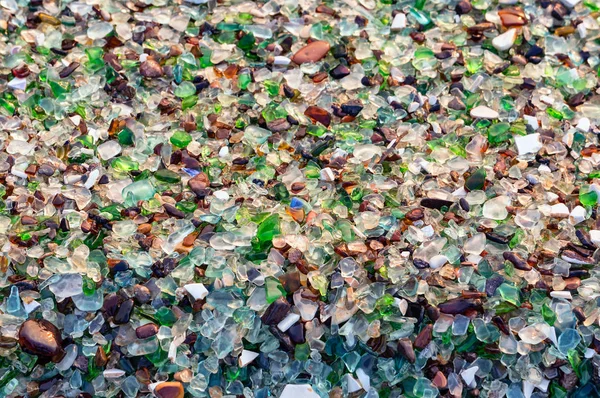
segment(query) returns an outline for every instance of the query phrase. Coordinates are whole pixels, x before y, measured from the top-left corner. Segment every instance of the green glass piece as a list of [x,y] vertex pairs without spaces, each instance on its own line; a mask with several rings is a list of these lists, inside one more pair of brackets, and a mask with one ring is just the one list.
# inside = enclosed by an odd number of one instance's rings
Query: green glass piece
[[594,0],[585,0],[583,3],[584,5],[590,9],[590,10],[595,12],[600,11],[600,4],[599,4]]
[[511,125],[507,123],[498,123],[489,127],[488,132],[488,141],[493,145],[497,145],[507,141],[510,139],[510,135],[509,130]]
[[395,300],[393,296],[389,294],[386,294],[377,300],[375,305],[381,315],[384,316],[390,315],[395,312],[395,310],[394,306]]
[[238,20],[240,24],[247,24],[251,23],[253,18],[252,14],[244,12],[237,14],[237,20]]
[[465,65],[467,69],[470,74],[473,74],[480,70],[483,66],[484,61],[482,57],[467,57],[465,61]]
[[[418,70],[425,70],[432,69],[438,62],[433,51],[430,48],[422,46],[417,49],[414,54],[414,59],[413,57],[412,65]],[[380,110],[387,110],[387,108],[380,108]]]
[[511,249],[516,247],[521,242],[525,235],[525,232],[521,229],[517,229],[515,232],[515,233],[509,242],[509,246]]
[[280,201],[289,199],[290,195],[289,191],[288,191],[286,186],[283,183],[279,183],[272,187],[273,195],[276,200]]
[[308,134],[318,137],[321,137],[327,133],[328,131],[324,126],[311,124],[307,126],[307,130],[306,130]]
[[484,168],[480,168],[468,177],[465,183],[465,188],[470,191],[479,190],[483,189],[486,179],[486,172]]
[[125,204],[128,206],[132,206],[136,205],[138,201],[143,201],[151,199],[156,193],[155,189],[147,179],[134,182],[123,189],[122,195],[125,200]]
[[275,302],[278,298],[286,296],[286,291],[278,280],[274,278],[267,278],[265,282],[266,297],[267,303],[271,304],[271,303]]
[[117,136],[119,144],[123,145],[124,146],[128,146],[133,145],[134,141],[134,137],[133,133],[130,129],[126,128],[124,128]]
[[92,71],[97,71],[105,67],[105,61],[103,60],[104,50],[100,47],[91,47],[85,49],[85,52],[88,57],[88,62],[86,65],[87,68]]
[[94,138],[90,135],[86,135],[84,136],[78,137],[78,139],[85,147],[90,149],[94,149],[94,141],[93,143]]
[[186,201],[181,201],[183,202],[179,202],[176,204],[176,208],[184,212],[185,213],[192,213],[197,209],[197,205],[195,203]]
[[591,179],[600,178],[600,170],[596,170],[589,173],[588,178]]
[[566,389],[561,386],[557,381],[553,381],[550,386],[550,397],[555,398],[566,398],[568,395]]
[[149,179],[151,177],[151,173],[149,170],[145,170],[138,174],[133,177],[134,181],[138,181],[145,180]]
[[97,248],[102,246],[104,243],[103,241],[106,236],[106,234],[105,230],[102,230],[96,235],[90,233],[86,239],[84,240],[84,244],[91,250],[97,249]]
[[248,51],[254,48],[255,44],[255,39],[254,34],[250,32],[242,37],[238,42],[237,44],[238,48],[239,48],[244,51]]
[[597,204],[598,200],[598,196],[597,192],[593,190],[590,190],[586,192],[580,192],[579,195],[579,200],[582,205],[587,206],[594,206]]
[[5,110],[8,115],[11,116],[15,113],[16,109],[16,107],[10,102],[2,98],[0,98],[0,107]]
[[497,291],[505,301],[506,301],[519,307],[521,303],[520,298],[520,291],[516,287],[508,283],[504,283],[498,287]]
[[89,296],[93,295],[95,293],[96,289],[96,285],[94,281],[90,278],[86,276],[83,276],[83,287],[82,285],[84,295]]
[[475,127],[476,127],[479,129],[484,129],[490,126],[491,125],[491,121],[486,119],[480,119],[475,123]]
[[190,144],[192,140],[192,136],[188,133],[187,132],[182,130],[178,130],[171,136],[170,141],[173,145],[179,148],[185,148]]
[[279,94],[279,90],[280,86],[279,83],[273,81],[267,80],[265,81],[264,82],[264,86],[267,91],[271,97],[277,96]]
[[159,349],[152,353],[145,356],[148,360],[156,366],[161,366],[169,360],[168,357],[168,352],[163,350],[159,348]]
[[517,65],[512,65],[510,66],[502,72],[503,75],[508,76],[518,76],[520,75],[520,71]]
[[202,56],[200,59],[200,66],[202,69],[207,68],[211,66],[213,66],[213,64],[210,59],[212,52],[211,50],[203,46],[202,51]]
[[198,100],[198,96],[194,95],[192,95],[187,97],[182,100],[182,110],[185,110],[193,107],[197,104]]
[[249,84],[251,83],[252,79],[251,74],[246,70],[244,71],[238,75],[238,85],[242,90],[246,90]]
[[[282,106],[275,102],[271,102],[273,103],[268,104],[262,112],[263,117],[267,123],[277,119],[287,118],[288,114]],[[274,89],[276,89],[274,96],[277,95],[279,91],[279,84],[272,82],[270,82],[275,84]]]
[[294,353],[294,359],[295,357],[297,361],[307,361],[310,356],[310,348],[307,343],[297,344]]
[[195,94],[196,92],[196,88],[194,84],[188,81],[184,81],[174,89],[174,95],[180,98],[184,98]]
[[564,118],[563,114],[559,111],[551,107],[549,107],[546,109],[546,113],[553,118],[560,120],[563,120]]
[[237,31],[241,28],[239,24],[235,23],[234,23],[221,22],[216,25],[217,29],[221,30],[222,31]]
[[120,157],[116,158],[111,161],[111,165],[116,171],[125,173],[140,169],[139,168],[139,163],[125,156]]
[[257,232],[257,236],[260,242],[270,241],[277,235],[281,234],[279,215],[273,214],[266,218],[259,226]]
[[106,218],[110,220],[119,220],[122,218],[121,213],[122,207],[116,204],[115,204],[104,207],[100,209],[100,211],[104,218]]
[[173,325],[177,320],[176,316],[170,308],[163,306],[154,314],[154,316],[159,323],[164,326],[168,326],[169,327]]
[[118,76],[118,75],[113,68],[109,66],[109,67],[106,68],[106,75],[105,73],[107,83],[110,84],[114,82]]
[[582,362],[581,358],[579,354],[576,349],[571,349],[570,351],[569,349],[567,356],[568,360],[578,377],[581,377],[581,366]]
[[48,82],[51,88],[53,95],[57,98],[69,92],[70,90],[70,84],[66,81],[57,82],[53,81]]
[[176,173],[170,170],[166,169],[160,169],[154,173],[154,177],[158,180],[162,182],[173,184],[175,183],[179,183],[181,180],[181,176],[180,176]]
[[541,311],[545,322],[551,326],[553,326],[557,319],[556,315],[549,306],[545,303],[544,303]]
[[514,99],[509,96],[503,96],[500,102],[502,108],[507,111],[512,111],[514,108]]

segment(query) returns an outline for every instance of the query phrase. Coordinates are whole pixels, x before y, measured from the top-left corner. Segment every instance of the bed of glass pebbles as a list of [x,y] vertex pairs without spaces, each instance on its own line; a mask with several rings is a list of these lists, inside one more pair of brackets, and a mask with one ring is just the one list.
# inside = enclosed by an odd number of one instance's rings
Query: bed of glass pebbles
[[0,397],[244,397],[248,398],[389,397],[592,398],[600,395],[600,217],[600,129],[600,4],[594,0],[415,0],[289,0],[251,1],[87,0],[78,1],[0,0]]

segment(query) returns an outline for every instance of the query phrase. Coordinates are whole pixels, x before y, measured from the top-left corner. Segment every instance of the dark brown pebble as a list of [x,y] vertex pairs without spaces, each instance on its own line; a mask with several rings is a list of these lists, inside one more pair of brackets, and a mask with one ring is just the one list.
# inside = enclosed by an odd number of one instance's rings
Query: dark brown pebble
[[121,304],[116,314],[113,319],[114,324],[125,324],[129,322],[134,306],[134,299],[129,299]]
[[427,324],[421,331],[416,338],[414,342],[414,347],[419,349],[423,349],[424,348],[429,344],[432,339],[432,333],[433,327],[431,324]]
[[410,36],[415,42],[420,44],[424,42],[425,42],[426,37],[422,32],[420,32],[415,31],[410,33]]
[[555,19],[562,21],[567,14],[568,14],[568,10],[567,9],[564,5],[559,2],[555,2],[551,14]]
[[484,32],[485,31],[490,30],[495,28],[495,26],[493,23],[489,22],[485,21],[487,22],[482,22],[478,24],[472,26],[467,29],[468,34],[480,34]]
[[582,308],[580,307],[575,307],[574,309],[573,307],[573,312],[576,317],[578,321],[578,322],[582,323],[583,322],[587,319]]
[[415,354],[412,342],[407,338],[403,338],[398,341],[397,349],[399,354],[405,358],[411,363],[414,363],[416,360],[416,354]]
[[96,353],[94,357],[94,364],[95,366],[100,368],[105,366],[106,365],[108,361],[108,357],[102,347],[98,347]]
[[154,395],[159,398],[184,398],[184,388],[182,383],[178,382],[164,382],[157,385],[154,391]]
[[585,101],[585,94],[581,92],[572,96],[568,101],[569,106],[574,107],[578,106],[584,103]]
[[424,212],[422,208],[415,208],[406,213],[405,217],[409,220],[414,221],[420,220],[425,217],[424,216]]
[[335,79],[341,79],[349,75],[350,75],[351,71],[350,70],[347,66],[341,64],[332,69],[329,74]]
[[148,59],[140,65],[140,72],[142,76],[149,78],[157,78],[163,76],[164,72],[162,66],[156,61],[152,59]]
[[527,24],[527,18],[522,8],[516,7],[510,7],[498,11],[498,14],[501,19],[503,26],[508,27],[523,26]]
[[447,379],[445,375],[440,371],[437,371],[435,375],[432,380],[432,384],[436,386],[439,389],[445,389],[447,386]]
[[424,207],[429,208],[441,210],[444,207],[449,207],[454,203],[446,200],[430,198],[426,198],[421,200],[420,204]]
[[310,106],[305,110],[304,114],[313,120],[313,122],[318,122],[322,124],[328,128],[331,122],[331,116],[325,109],[315,106]]
[[64,354],[62,346],[62,340],[60,331],[57,327],[47,320],[42,319],[40,320],[28,320],[24,322],[19,330],[19,343],[23,349],[35,355],[52,358],[53,362],[59,362]]
[[305,46],[299,50],[292,56],[291,60],[297,64],[300,64],[312,62],[316,62],[323,58],[327,53],[329,51],[330,47],[329,43],[325,41],[313,41]]
[[13,348],[18,344],[18,340],[15,339],[11,337],[5,336],[0,336],[0,348],[7,349]]
[[48,164],[43,164],[38,168],[37,173],[39,175],[45,176],[49,177],[53,175],[55,171],[54,167]]
[[286,317],[291,307],[290,303],[282,297],[271,304],[270,305],[262,316],[261,319],[264,324],[269,325],[274,325],[278,323]]
[[74,40],[70,39],[64,39],[61,44],[61,49],[65,51],[68,51],[74,48],[77,44],[78,43]]
[[59,77],[64,79],[65,78],[71,75],[80,65],[80,63],[76,62],[71,62],[70,64],[59,73]]
[[11,70],[11,72],[15,78],[25,78],[30,75],[30,70],[27,65],[21,65],[23,66],[16,67]]
[[210,185],[210,181],[205,173],[202,172],[197,175],[188,181],[188,185],[193,192],[200,198],[204,198],[207,194],[206,188]]
[[462,314],[469,310],[477,310],[481,308],[481,304],[478,300],[458,298],[452,299],[438,305],[440,312],[454,315],[458,314]]
[[287,332],[292,342],[296,344],[302,344],[305,342],[304,327],[304,326],[300,321],[289,328]]
[[33,217],[25,215],[23,215],[20,220],[22,225],[37,225],[37,220]]
[[491,232],[487,233],[485,233],[487,239],[493,242],[501,244],[506,244],[510,241],[510,237],[504,236]]
[[492,317],[492,322],[497,326],[500,331],[506,335],[510,335],[510,331],[503,318],[499,317],[501,316],[495,315],[497,316]]
[[516,253],[512,252],[504,252],[503,254],[503,258],[508,261],[512,263],[515,267],[516,268],[520,270],[527,271],[531,270],[532,268],[527,262]]
[[291,124],[289,122],[286,118],[279,118],[281,119],[276,119],[271,121],[267,123],[267,128],[271,131],[276,133],[280,132],[284,132],[290,129],[291,128]]
[[448,103],[448,108],[452,109],[453,110],[465,110],[466,108],[466,106],[459,98],[455,97]]
[[462,0],[455,6],[455,10],[457,14],[462,15],[467,14],[472,10],[472,6],[470,2],[466,0]]
[[574,290],[578,288],[581,284],[581,279],[577,277],[570,277],[566,279],[564,279],[565,285],[565,290]]
[[581,230],[576,230],[576,235],[578,239],[582,245],[589,249],[595,249],[595,246],[590,237],[585,231]]
[[149,323],[138,327],[135,331],[136,332],[136,336],[140,339],[145,339],[155,335],[158,333],[159,328],[156,324],[152,323]]
[[273,335],[280,343],[280,348],[287,352],[292,352],[294,349],[294,345],[292,342],[290,336],[280,331],[275,325],[271,325],[270,327],[269,325],[269,330]]
[[169,216],[181,219],[181,218],[185,218],[185,213],[174,206],[170,204],[166,203],[163,206],[166,212]]
[[109,258],[108,263],[109,271],[113,274],[120,272],[126,271],[129,269],[129,265],[126,260],[110,259]]
[[496,275],[486,280],[486,282],[485,291],[489,298],[490,297],[494,296],[497,288],[503,283],[504,283],[504,279],[501,275]]
[[341,109],[345,114],[350,116],[355,117],[362,111],[363,107],[362,103],[358,100],[353,100],[341,105]]

